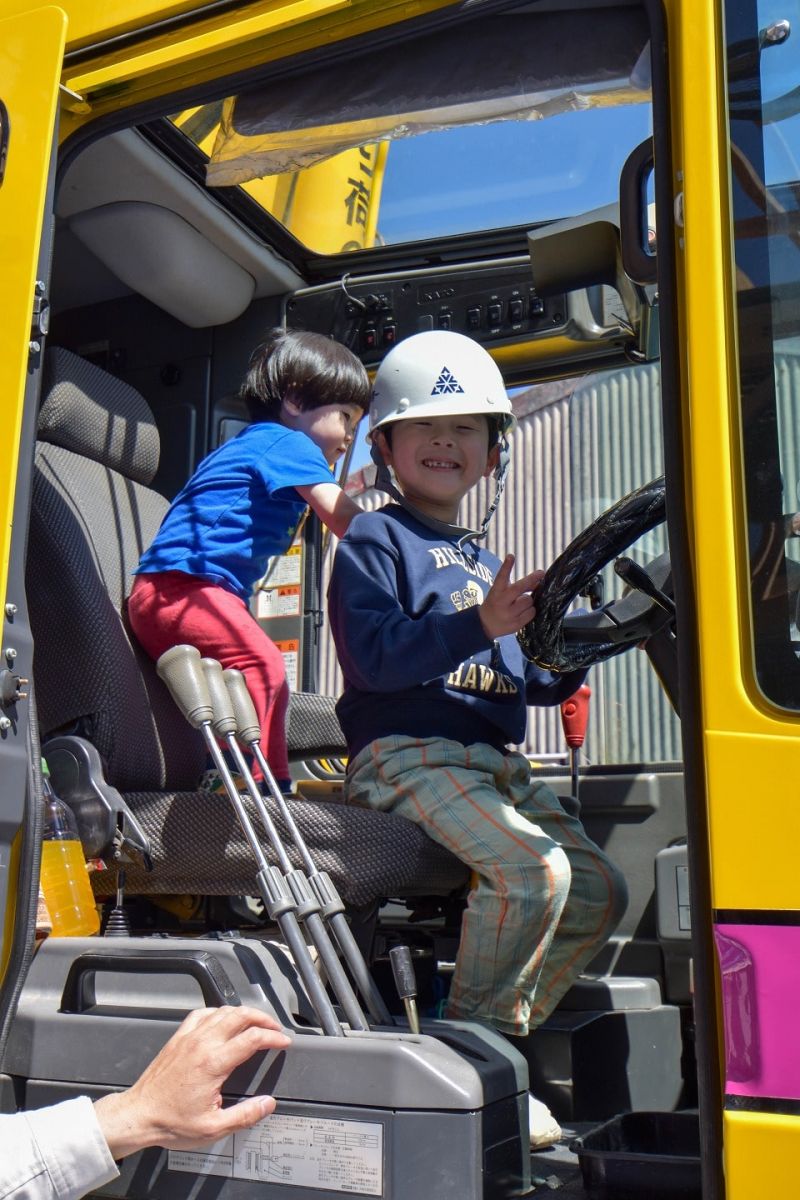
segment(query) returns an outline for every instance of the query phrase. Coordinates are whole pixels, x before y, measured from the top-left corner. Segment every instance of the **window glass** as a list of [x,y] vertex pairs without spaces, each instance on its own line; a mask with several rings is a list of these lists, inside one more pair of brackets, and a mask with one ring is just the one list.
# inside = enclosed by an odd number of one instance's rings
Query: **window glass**
[[[563,411],[568,456],[564,457],[560,438],[553,436],[560,406],[546,405],[520,423],[538,419],[549,432],[553,446],[546,463],[543,496],[551,496],[551,505],[536,504],[532,518],[536,527],[552,521],[559,504],[567,516],[562,536],[564,545],[616,502],[664,473],[659,362],[593,373],[573,381]],[[591,711],[583,760],[592,765],[675,762],[681,759],[680,723],[645,653],[635,647],[592,668],[587,681],[592,689]],[[561,751],[564,738],[557,718],[543,709],[531,713],[531,751],[535,754],[545,746]],[[640,537],[624,553],[642,566],[647,564],[667,550],[666,529],[663,525]],[[610,563],[602,572],[602,598],[606,604],[622,597],[625,589]],[[544,438],[532,426],[530,447],[541,457]],[[535,565],[547,565],[551,556],[542,552]],[[590,600],[580,597],[577,603],[587,607]],[[545,394],[551,385],[541,385]]]
[[619,171],[629,152],[651,134],[648,25],[644,12],[636,7],[585,11],[578,30],[564,30],[563,15],[531,8],[458,24],[397,46],[380,48],[288,79],[273,79],[237,96],[174,115],[174,124],[206,154],[209,187],[240,186],[313,253],[349,253],[377,246],[535,223],[571,216],[618,200]]
[[743,441],[756,677],[767,698],[782,706],[800,710],[800,323],[800,58],[796,42],[800,32],[800,0],[732,0],[726,8],[733,209]]

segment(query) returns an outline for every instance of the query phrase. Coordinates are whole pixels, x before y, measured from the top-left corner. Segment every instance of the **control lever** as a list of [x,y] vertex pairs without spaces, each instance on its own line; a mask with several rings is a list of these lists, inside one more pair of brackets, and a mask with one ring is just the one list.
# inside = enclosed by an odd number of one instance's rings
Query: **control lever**
[[[260,745],[260,725],[243,674],[233,668],[223,671],[223,679],[230,697],[236,722],[236,735],[240,742],[250,750],[261,769],[265,783],[280,813],[303,863],[308,882],[319,900],[322,919],[329,924],[341,952],[374,1019],[380,1024],[392,1025],[393,1021],[374,983],[345,916],[345,907],[327,873],[318,871],[290,808],[275,781]],[[356,1023],[353,1028],[363,1027]]]
[[132,862],[140,862],[144,869],[149,873],[154,869],[152,857],[149,852],[149,841],[140,837],[138,825],[129,821],[125,813],[119,812],[117,816],[117,823],[111,849],[111,857],[119,865]]
[[629,557],[623,556],[615,560],[614,565],[615,572],[626,584],[648,596],[671,617],[675,616],[676,609],[673,599],[655,585],[646,570]]
[[604,597],[604,583],[602,575],[598,573],[590,578],[578,594],[582,597],[589,599],[591,611],[594,611],[603,606]]
[[236,727],[234,714],[220,710],[216,716],[198,649],[187,645],[177,645],[168,650],[157,660],[156,669],[188,723],[200,731],[225,788],[240,825],[258,866],[256,882],[267,913],[278,926],[290,952],[307,995],[327,1036],[343,1037],[344,1033],[327,993],[317,973],[297,919],[297,906],[279,869],[270,866],[248,812],[239,794],[224,756],[215,736],[225,736]]
[[571,815],[580,816],[579,788],[579,752],[584,742],[588,720],[591,688],[583,683],[572,696],[560,705],[562,728],[570,753],[571,791],[575,810]]
[[119,867],[117,878],[115,904],[108,914],[103,932],[103,937],[130,937],[132,933],[129,919],[124,907],[124,893],[126,878],[125,868]]
[[[200,662],[214,713],[212,724],[218,737],[226,740],[228,748],[259,815],[259,819],[276,856],[298,920],[303,924],[320,956],[330,983],[353,1029],[365,1030],[369,1027],[321,917],[323,902],[313,890],[305,873],[294,869],[285,846],[237,741],[238,723],[237,714],[219,661],[203,657]],[[267,765],[268,778],[273,784],[276,797],[281,793]]]
[[400,945],[390,948],[389,955],[394,979],[398,994],[403,1001],[410,1031],[417,1036],[420,1032],[419,1016],[416,1003],[417,987],[414,968],[409,947],[405,945]]

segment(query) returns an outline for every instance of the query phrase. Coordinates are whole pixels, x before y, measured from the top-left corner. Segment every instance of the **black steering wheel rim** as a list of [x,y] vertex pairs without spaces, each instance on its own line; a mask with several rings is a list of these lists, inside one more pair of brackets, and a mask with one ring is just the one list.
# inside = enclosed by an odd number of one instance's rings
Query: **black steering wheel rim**
[[[536,594],[536,615],[517,635],[521,648],[527,657],[543,668],[562,673],[586,667],[623,652],[642,638],[641,626],[635,626],[627,639],[594,637],[585,641],[566,641],[564,625],[569,607],[594,576],[638,538],[663,522],[666,516],[665,483],[663,475],[623,497],[578,534],[547,570]],[[657,613],[661,625],[667,619],[665,613]]]

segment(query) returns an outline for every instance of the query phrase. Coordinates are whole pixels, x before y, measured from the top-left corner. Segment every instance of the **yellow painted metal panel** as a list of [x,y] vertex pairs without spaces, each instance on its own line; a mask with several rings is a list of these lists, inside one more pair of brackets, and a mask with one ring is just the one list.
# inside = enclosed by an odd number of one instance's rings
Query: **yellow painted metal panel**
[[800,1118],[758,1113],[736,1113],[724,1115],[724,1132],[726,1188],[726,1200],[795,1200],[798,1193],[798,1148],[800,1144]]
[[[754,681],[749,623],[749,594],[740,442],[733,257],[730,213],[726,105],[722,70],[723,52],[718,5],[670,3],[669,10],[676,214],[683,223],[676,228],[681,361],[689,451],[687,504],[698,607],[699,635],[697,651],[701,681],[701,717],[705,743],[713,903],[715,907],[800,908],[793,849],[798,824],[795,788],[786,784],[800,777],[799,719],[781,713],[762,698]],[[769,832],[781,829],[780,846]]]
[[[183,16],[199,27],[203,22],[203,10],[212,8],[216,0],[177,0],[171,3],[166,0],[105,0],[101,5],[95,0],[63,0],[61,6],[68,17],[67,51],[84,49],[111,38],[155,26],[164,21],[177,22]],[[30,0],[3,0],[2,9],[5,17],[30,11]],[[426,8],[441,6],[420,1],[402,5],[403,16],[409,17]],[[248,5],[242,5],[241,14],[256,14],[273,6],[261,0]],[[229,23],[233,15],[230,11],[217,16],[209,15],[209,22],[219,27]],[[375,17],[380,18],[383,6],[369,0],[369,4],[375,11]],[[328,6],[322,3],[315,5],[321,12]],[[399,4],[385,7],[400,10]],[[393,20],[401,19],[396,10]]]
[[[95,0],[65,0],[61,6],[68,16],[68,49],[75,49],[91,43],[187,13],[194,13],[210,4],[214,0],[181,0],[171,3],[160,0],[105,0],[101,5]],[[30,11],[30,0],[3,0],[3,14],[8,16]]]
[[[691,446],[688,505],[693,539],[701,633],[699,651],[703,687],[704,729],[797,737],[800,719],[780,712],[760,695],[754,676],[749,625],[750,606],[740,441],[738,378],[733,292],[735,275],[730,224],[728,154],[725,98],[721,81],[721,38],[713,5],[670,5],[671,27],[676,36],[672,85],[676,121],[674,194],[682,196],[683,228],[678,228],[680,338],[687,409],[685,415]],[[681,70],[681,64],[697,64],[693,69]]]
[[61,130],[65,138],[89,119],[216,79],[324,45],[328,45],[453,5],[455,0],[392,0],[377,6],[373,0],[263,0],[240,10],[214,15],[186,26],[183,32],[176,28],[126,48],[119,46],[65,71],[63,83],[82,100],[75,101],[64,95],[65,115]]
[[710,839],[714,881],[713,902],[717,909],[797,909],[800,905],[797,869],[798,848],[800,844],[799,755],[796,739],[777,736],[757,736],[738,733],[709,732],[706,739],[711,815]]
[[153,72],[167,65],[178,69],[225,44],[230,49],[254,39],[349,6],[352,0],[279,0],[236,15],[229,15],[224,25],[220,26],[212,22],[193,28],[189,27],[181,39],[161,39],[154,45],[148,44],[107,60],[100,66],[81,69],[67,76],[67,87],[82,95],[105,87],[126,83]]
[[[8,111],[10,131],[6,170],[0,191],[0,260],[3,264],[3,287],[0,293],[0,327],[3,331],[3,352],[0,356],[0,394],[3,398],[3,453],[0,457],[0,597],[7,598],[8,574],[20,437],[27,372],[32,307],[57,102],[58,79],[62,60],[66,22],[62,10],[46,7],[17,17],[0,20],[0,95]],[[10,901],[5,909],[0,948],[0,979],[7,965],[15,907]],[[8,866],[9,897],[13,897],[19,869],[19,843],[16,839]]]
[[32,308],[57,101],[58,77],[63,51],[66,20],[58,8],[42,8],[25,16],[0,20],[0,95],[8,110],[11,129],[5,178],[0,189],[0,260],[3,264],[3,287],[0,293],[0,327],[3,331],[4,350],[0,358],[0,394],[3,398],[4,453],[0,459],[0,595],[5,597],[23,401],[28,367],[28,350]]
[[290,202],[281,218],[286,227],[305,245],[317,253],[338,253],[374,245],[384,168],[388,144],[382,143],[351,149],[297,173]]
[[683,227],[676,228],[681,360],[686,406],[684,417],[690,439],[689,494],[686,498],[694,540],[696,582],[701,628],[700,666],[703,682],[704,728],[731,728],[731,695],[741,691],[737,589],[735,584],[734,489],[730,466],[733,433],[730,412],[736,401],[728,223],[728,191],[724,126],[724,97],[716,82],[721,71],[719,36],[712,5],[672,4],[669,11],[674,52],[671,59],[675,121],[673,190],[677,213],[683,212]]

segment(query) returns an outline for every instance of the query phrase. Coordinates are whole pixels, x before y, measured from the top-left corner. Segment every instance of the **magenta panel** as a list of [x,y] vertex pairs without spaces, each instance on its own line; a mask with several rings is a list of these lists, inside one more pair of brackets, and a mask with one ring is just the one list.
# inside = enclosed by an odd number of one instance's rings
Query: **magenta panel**
[[800,926],[740,925],[716,925],[715,937],[721,974],[726,1056],[726,1092],[735,1095],[800,1099],[800,1032],[798,1028],[800,1011]]

